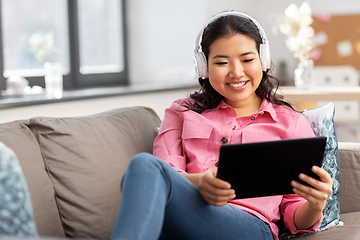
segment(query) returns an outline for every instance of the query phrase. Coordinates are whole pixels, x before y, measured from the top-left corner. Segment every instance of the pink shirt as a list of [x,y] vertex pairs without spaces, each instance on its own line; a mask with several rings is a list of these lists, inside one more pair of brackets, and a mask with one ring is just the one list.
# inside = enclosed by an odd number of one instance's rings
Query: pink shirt
[[[210,169],[216,168],[215,164],[218,160],[219,156],[219,149],[222,144],[255,142],[285,139],[313,137],[314,134],[306,118],[300,113],[296,112],[285,106],[274,105],[266,100],[263,101],[261,107],[250,116],[242,117],[238,118],[235,109],[222,101],[216,108],[210,111],[199,114],[193,111],[176,111],[186,109],[179,104],[189,99],[180,99],[173,102],[170,108],[165,110],[165,115],[161,124],[160,131],[154,142],[153,154],[166,162],[179,172],[195,173],[204,172]],[[284,221],[286,226],[293,234],[298,233],[313,232],[317,230],[320,225],[321,220],[308,230],[297,230],[294,224],[293,218],[295,210],[300,205],[307,200],[295,194],[280,196],[273,196],[229,201],[229,203],[246,211],[256,216],[265,222],[270,226],[274,239],[278,239],[278,228],[275,223],[280,219],[279,205],[284,216]],[[260,151],[253,156],[262,154]]]

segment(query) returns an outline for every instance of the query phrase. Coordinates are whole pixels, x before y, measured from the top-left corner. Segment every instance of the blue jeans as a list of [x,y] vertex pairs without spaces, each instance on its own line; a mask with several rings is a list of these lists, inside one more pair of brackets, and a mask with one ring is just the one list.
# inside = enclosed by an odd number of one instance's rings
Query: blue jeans
[[178,239],[184,240],[189,239],[214,239],[218,240],[225,239],[254,239],[258,240],[263,239],[273,239],[269,226],[256,217],[242,210],[228,204],[221,207],[216,207],[206,203],[195,186],[184,177],[167,164],[150,154],[144,153],[140,153],[132,158],[122,181],[122,197],[120,207],[111,238],[112,240],[169,239],[173,240]]

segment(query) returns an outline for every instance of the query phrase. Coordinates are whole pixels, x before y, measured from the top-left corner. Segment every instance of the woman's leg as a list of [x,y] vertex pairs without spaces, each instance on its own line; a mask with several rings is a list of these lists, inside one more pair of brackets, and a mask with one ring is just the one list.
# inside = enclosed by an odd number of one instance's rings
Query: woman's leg
[[151,154],[141,153],[133,157],[130,162],[122,181],[121,189],[122,193],[120,207],[111,238],[112,240],[119,239],[129,240],[136,239],[157,239],[162,229],[165,207],[167,202],[169,187],[164,179],[168,177],[162,176],[168,173],[163,170],[162,163]]
[[196,187],[184,177],[173,169],[167,164],[151,155],[142,153],[135,156],[131,161],[122,183],[122,199],[118,215],[113,232],[112,239],[158,239],[161,234],[161,239],[273,239],[269,227],[261,220],[237,208],[227,205],[220,207],[216,207],[208,204],[204,201]]

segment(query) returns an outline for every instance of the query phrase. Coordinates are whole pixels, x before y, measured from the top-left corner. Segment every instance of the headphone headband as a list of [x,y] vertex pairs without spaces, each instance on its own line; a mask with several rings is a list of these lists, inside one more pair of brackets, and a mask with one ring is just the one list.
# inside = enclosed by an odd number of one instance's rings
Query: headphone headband
[[230,12],[225,12],[218,14],[214,16],[210,19],[199,33],[196,39],[194,54],[194,58],[196,66],[195,65],[196,71],[200,78],[208,78],[207,67],[207,60],[205,54],[203,53],[201,44],[202,40],[203,33],[207,26],[216,20],[224,16],[237,16],[245,18],[251,20],[257,28],[261,37],[262,41],[259,52],[260,58],[262,65],[263,71],[270,69],[270,62],[271,64],[269,44],[264,30],[262,27],[255,19],[248,15],[240,12]]

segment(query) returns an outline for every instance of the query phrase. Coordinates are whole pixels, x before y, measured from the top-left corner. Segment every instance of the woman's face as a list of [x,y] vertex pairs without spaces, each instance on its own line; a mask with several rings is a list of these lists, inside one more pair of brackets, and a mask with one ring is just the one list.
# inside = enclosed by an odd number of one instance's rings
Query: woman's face
[[235,108],[249,105],[259,102],[259,96],[257,96],[255,92],[259,85],[263,76],[262,66],[256,46],[255,41],[247,35],[239,34],[235,34],[218,39],[211,44],[209,48],[208,65],[209,82],[215,90],[224,97],[224,101]]

